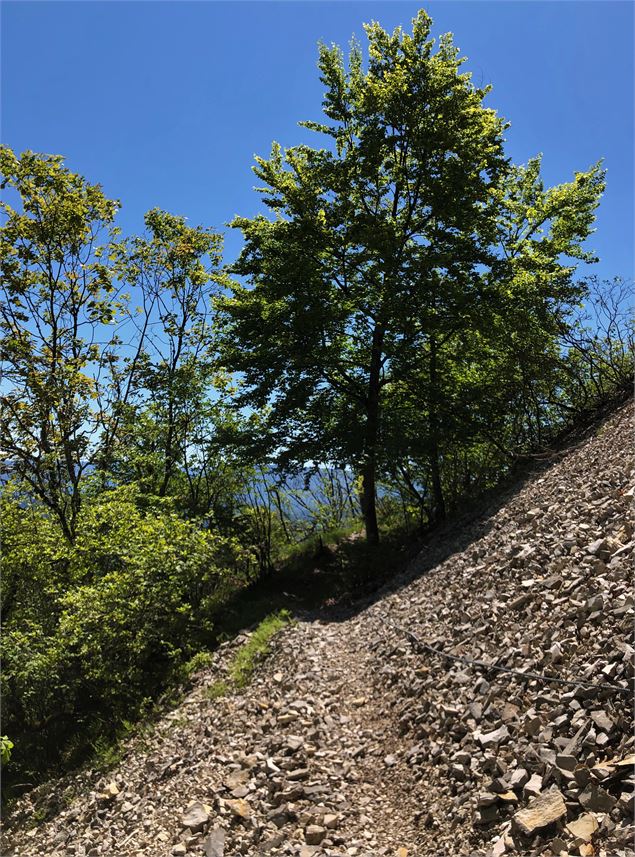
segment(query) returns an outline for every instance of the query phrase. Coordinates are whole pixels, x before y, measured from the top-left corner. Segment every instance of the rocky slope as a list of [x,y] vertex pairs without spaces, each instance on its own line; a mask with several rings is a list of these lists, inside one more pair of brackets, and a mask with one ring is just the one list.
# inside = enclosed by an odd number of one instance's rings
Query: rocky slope
[[477,521],[435,537],[406,575],[348,617],[298,621],[278,636],[273,653],[244,692],[213,700],[206,690],[223,675],[238,640],[219,649],[213,667],[199,674],[192,691],[177,710],[165,716],[152,732],[132,741],[122,762],[105,779],[87,772],[55,785],[56,811],[50,821],[33,826],[34,814],[46,798],[43,789],[20,800],[2,854],[18,857],[222,855],[327,855],[421,857],[464,855],[632,855],[634,797],[632,715],[633,649],[630,642],[634,611],[630,577],[634,540],[633,516],[632,406],[622,408],[574,449],[556,458]]

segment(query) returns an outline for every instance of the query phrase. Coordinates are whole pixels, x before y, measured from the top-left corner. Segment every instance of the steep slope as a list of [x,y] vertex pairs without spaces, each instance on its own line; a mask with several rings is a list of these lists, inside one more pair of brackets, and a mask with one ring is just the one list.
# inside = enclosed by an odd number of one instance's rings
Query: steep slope
[[594,435],[549,465],[476,522],[435,537],[405,576],[352,616],[299,622],[278,636],[274,652],[245,692],[213,700],[205,690],[223,675],[236,643],[219,650],[214,666],[202,674],[180,708],[165,717],[151,733],[132,742],[121,764],[102,780],[88,772],[55,785],[59,807],[52,820],[27,830],[46,790],[22,798],[14,814],[19,831],[5,837],[4,855],[97,857],[101,855],[277,855],[486,855],[519,854],[631,855],[633,797],[631,704],[633,599],[629,574],[634,544],[631,505],[635,475],[631,456],[632,406],[614,414]]

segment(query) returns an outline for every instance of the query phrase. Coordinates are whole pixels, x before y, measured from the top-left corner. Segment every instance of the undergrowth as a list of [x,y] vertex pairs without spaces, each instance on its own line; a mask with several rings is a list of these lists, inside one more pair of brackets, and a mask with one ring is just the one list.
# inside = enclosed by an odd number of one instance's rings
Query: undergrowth
[[242,645],[233,658],[228,671],[229,681],[220,680],[213,683],[206,691],[206,696],[212,700],[224,696],[233,689],[241,689],[248,684],[258,664],[269,654],[271,640],[276,634],[292,621],[290,611],[283,609],[265,617],[252,633],[244,645]]

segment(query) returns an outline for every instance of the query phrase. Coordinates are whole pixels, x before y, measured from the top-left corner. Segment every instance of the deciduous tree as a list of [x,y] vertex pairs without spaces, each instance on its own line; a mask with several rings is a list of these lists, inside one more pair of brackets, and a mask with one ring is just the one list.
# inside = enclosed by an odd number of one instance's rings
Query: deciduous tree
[[[284,151],[275,143],[269,159],[258,158],[254,169],[272,217],[236,218],[233,224],[244,232],[245,247],[233,271],[245,278],[220,305],[225,327],[220,344],[224,364],[242,375],[244,386],[239,403],[269,409],[264,441],[280,468],[299,468],[313,461],[351,465],[361,478],[360,499],[368,540],[377,542],[376,475],[413,455],[424,458],[435,517],[444,517],[443,456],[449,438],[466,428],[456,409],[454,378],[460,367],[462,349],[477,355],[474,337],[488,338],[508,325],[519,334],[540,324],[547,339],[556,329],[561,306],[577,294],[562,255],[584,258],[580,243],[588,235],[604,180],[599,166],[577,175],[574,182],[544,191],[537,159],[520,168],[510,166],[503,149],[504,122],[484,101],[490,89],[474,87],[449,33],[441,37],[435,50],[430,18],[420,11],[410,35],[398,27],[391,35],[375,23],[367,26],[368,60],[366,67],[359,46],[353,45],[347,65],[339,48],[320,48],[319,66],[326,89],[323,105],[326,121],[300,123],[327,139],[323,149],[302,145]],[[482,380],[483,368],[473,365],[468,372]]]

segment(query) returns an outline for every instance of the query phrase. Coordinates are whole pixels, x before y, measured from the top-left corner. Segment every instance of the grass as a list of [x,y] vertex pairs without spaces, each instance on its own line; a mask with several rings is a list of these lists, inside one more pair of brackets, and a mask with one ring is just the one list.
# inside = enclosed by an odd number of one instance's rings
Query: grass
[[271,641],[275,635],[292,621],[290,612],[283,609],[264,618],[250,636],[246,643],[240,647],[229,666],[228,674],[230,680],[218,680],[205,690],[205,694],[210,701],[227,695],[233,689],[241,689],[247,685],[259,663],[269,654]]
[[229,674],[234,685],[238,688],[244,687],[250,680],[256,667],[270,652],[270,643],[273,637],[289,623],[291,619],[290,613],[284,609],[277,613],[267,616],[259,625],[247,641],[238,651],[230,667]]
[[205,668],[211,665],[213,661],[213,653],[209,651],[200,651],[182,666],[182,672],[184,679],[188,679],[200,670]]
[[205,689],[204,694],[208,699],[213,700],[223,697],[229,692],[230,688],[229,684],[225,681],[219,680],[212,684],[212,685]]

